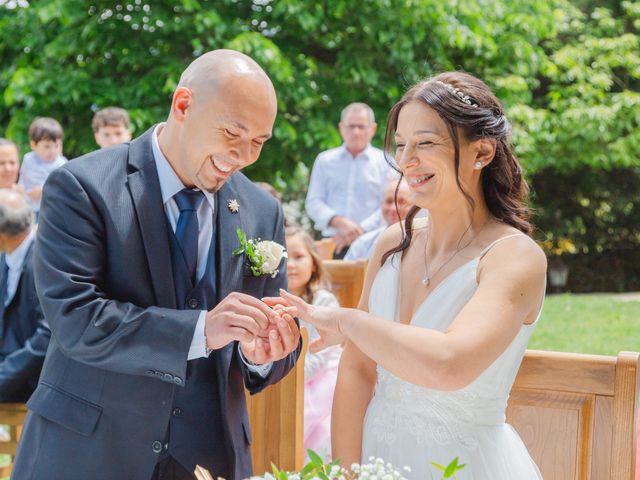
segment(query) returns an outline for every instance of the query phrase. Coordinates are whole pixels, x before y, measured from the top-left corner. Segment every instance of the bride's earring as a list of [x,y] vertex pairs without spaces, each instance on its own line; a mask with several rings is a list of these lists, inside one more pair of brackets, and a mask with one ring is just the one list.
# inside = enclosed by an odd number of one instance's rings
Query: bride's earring
[[482,162],[478,161],[476,163],[475,161],[474,168],[477,169],[481,169],[483,165]]

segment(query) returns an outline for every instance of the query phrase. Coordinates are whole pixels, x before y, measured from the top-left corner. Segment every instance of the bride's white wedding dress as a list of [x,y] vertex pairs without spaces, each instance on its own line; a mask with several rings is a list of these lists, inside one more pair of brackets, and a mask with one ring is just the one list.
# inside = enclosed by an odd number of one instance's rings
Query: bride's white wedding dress
[[[523,325],[508,348],[471,384],[459,390],[446,391],[420,387],[398,378],[380,366],[377,367],[378,381],[373,399],[369,405],[364,422],[362,460],[365,464],[371,456],[379,457],[399,468],[406,466],[411,467],[411,473],[403,473],[408,479],[425,480],[442,478],[442,473],[432,466],[431,461],[446,465],[456,457],[467,466],[456,474],[459,480],[525,480],[542,478],[523,443],[513,428],[505,422],[505,411],[509,394],[536,320],[532,325]],[[477,257],[458,268],[437,286],[416,311],[411,321],[411,325],[444,331],[472,296],[477,288],[476,273],[479,260],[496,242],[494,242]],[[374,315],[396,322],[398,306],[400,253],[396,253],[389,258],[379,271],[372,286],[369,299],[369,311]]]

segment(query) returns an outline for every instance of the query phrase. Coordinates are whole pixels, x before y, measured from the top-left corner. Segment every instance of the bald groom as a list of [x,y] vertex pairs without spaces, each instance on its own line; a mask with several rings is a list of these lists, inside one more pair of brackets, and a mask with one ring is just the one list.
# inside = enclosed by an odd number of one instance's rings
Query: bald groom
[[90,153],[53,172],[45,186],[34,263],[36,282],[42,307],[53,334],[38,387],[28,403],[29,411],[13,473],[19,479],[109,480],[118,479],[194,479],[194,469],[207,470],[213,478],[246,478],[251,474],[250,435],[243,387],[255,393],[280,380],[293,367],[300,350],[299,328],[293,318],[277,314],[259,300],[286,287],[286,264],[281,264],[276,276],[253,276],[245,257],[231,255],[238,246],[235,229],[241,228],[249,238],[269,239],[284,245],[283,214],[276,200],[248,180],[239,170],[256,162],[264,143],[270,138],[277,109],[275,90],[266,73],[250,58],[235,51],[217,50],[201,56],[186,69],[173,96],[168,119],[129,143]]

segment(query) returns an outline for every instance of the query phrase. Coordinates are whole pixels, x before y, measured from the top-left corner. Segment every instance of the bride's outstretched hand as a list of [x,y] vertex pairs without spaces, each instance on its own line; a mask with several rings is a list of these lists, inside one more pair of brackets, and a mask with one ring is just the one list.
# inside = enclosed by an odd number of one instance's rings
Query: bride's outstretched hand
[[302,319],[315,326],[321,338],[311,342],[310,346],[311,352],[317,352],[329,346],[343,343],[345,338],[340,329],[339,319],[340,309],[336,308],[310,305],[300,298],[281,289],[279,298],[262,299],[268,304],[274,304],[279,303],[283,304],[287,307],[294,307],[297,311],[297,316]]

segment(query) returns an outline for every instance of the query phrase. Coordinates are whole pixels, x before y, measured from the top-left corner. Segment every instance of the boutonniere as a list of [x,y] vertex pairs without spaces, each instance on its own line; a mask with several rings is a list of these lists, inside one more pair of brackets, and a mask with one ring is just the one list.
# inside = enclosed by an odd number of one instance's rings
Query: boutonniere
[[235,256],[245,254],[248,259],[253,276],[270,275],[273,279],[277,275],[279,266],[283,258],[287,258],[287,253],[284,247],[276,242],[267,240],[255,239],[251,239],[247,240],[246,235],[239,227],[236,232],[241,245],[231,253]]

